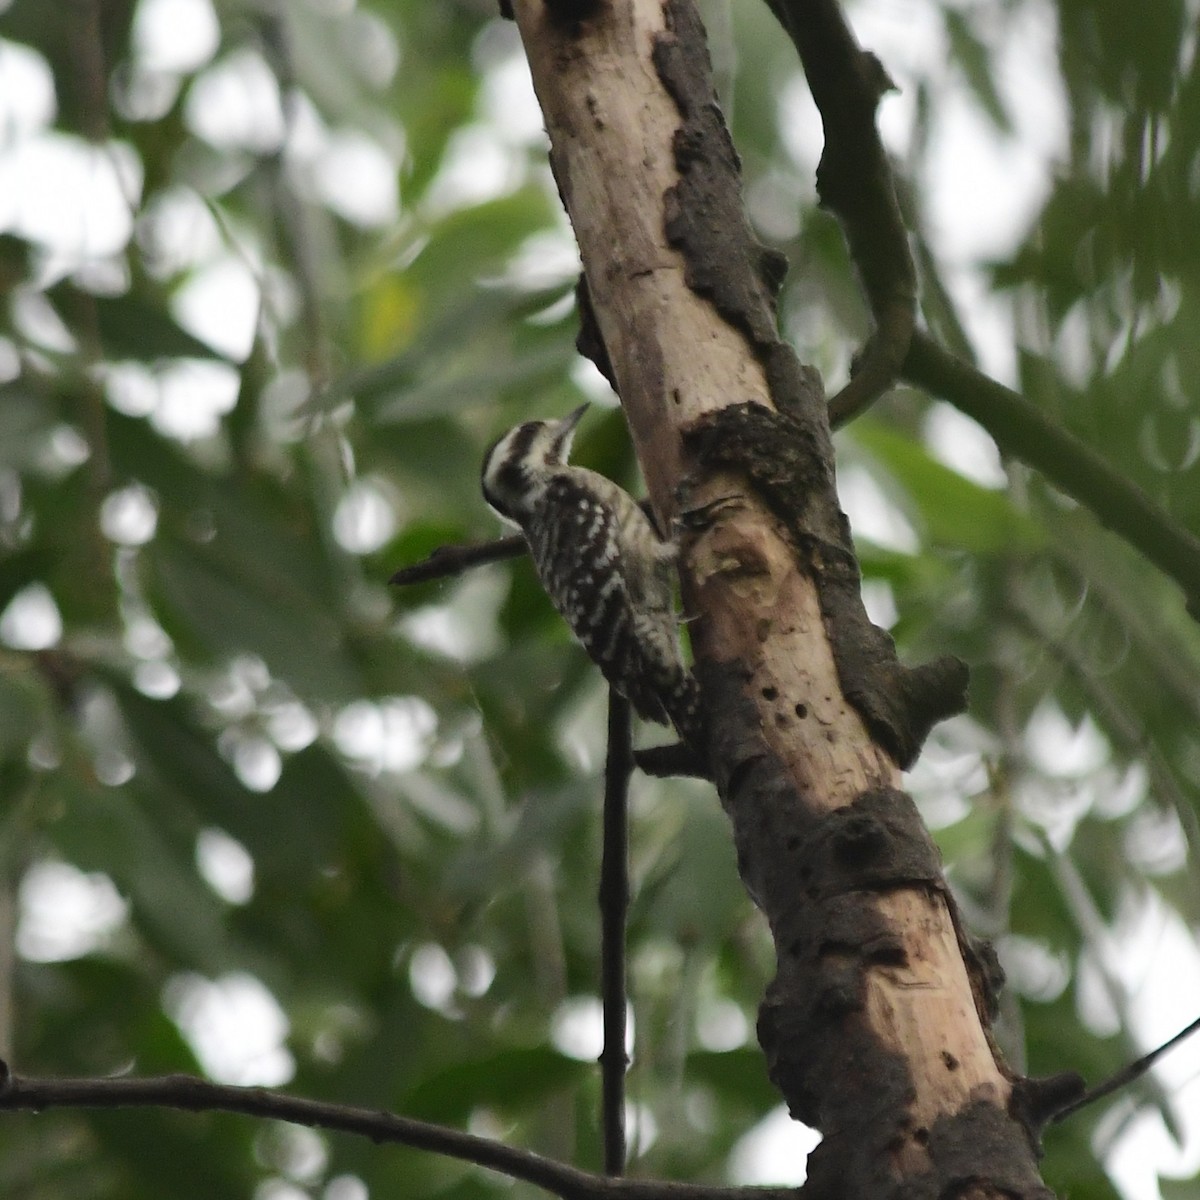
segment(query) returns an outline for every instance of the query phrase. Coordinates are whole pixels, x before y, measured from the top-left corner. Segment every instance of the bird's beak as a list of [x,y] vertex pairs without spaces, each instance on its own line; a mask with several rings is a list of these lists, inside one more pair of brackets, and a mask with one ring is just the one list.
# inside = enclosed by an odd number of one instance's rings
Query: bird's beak
[[575,410],[559,422],[561,434],[572,434],[589,408],[589,403],[585,402]]

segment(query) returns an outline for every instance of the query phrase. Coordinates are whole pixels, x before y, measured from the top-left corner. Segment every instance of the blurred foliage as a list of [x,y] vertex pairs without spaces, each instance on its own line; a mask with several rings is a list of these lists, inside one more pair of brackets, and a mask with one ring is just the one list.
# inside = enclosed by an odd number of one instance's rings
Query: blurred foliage
[[[594,1167],[599,1157],[589,1003],[597,994],[596,876],[603,692],[520,561],[395,595],[386,577],[439,543],[493,534],[476,482],[484,446],[510,423],[604,395],[573,354],[573,256],[512,30],[485,0],[305,0],[274,6],[251,0],[8,0],[0,9],[0,1047],[24,1074],[196,1071],[466,1126]],[[988,440],[930,399],[901,388],[838,441],[870,601],[909,657],[956,652],[973,666],[971,713],[940,728],[912,779],[973,924],[998,941],[1012,980],[999,1033],[1014,1064],[1103,1077],[1147,1044],[1145,977],[1160,945],[1196,980],[1200,640],[1174,589],[1081,511],[1015,462],[972,470]],[[1194,0],[1137,5],[1051,0],[856,2],[850,12],[902,84],[909,134],[897,151],[922,262],[924,318],[955,345],[985,329],[1026,394],[1145,488],[1181,523],[1200,528],[1200,85]],[[638,779],[634,795],[631,955],[637,1172],[721,1180],[738,1139],[777,1104],[753,1042],[754,1010],[771,970],[770,942],[737,881],[723,816],[706,788]],[[9,1115],[0,1120],[0,1191],[9,1198],[477,1196],[506,1190],[488,1174],[428,1156],[236,1119],[148,1112]],[[794,264],[782,315],[800,350],[838,382],[864,329],[864,312],[836,225],[814,207],[817,134],[790,47],[759,4],[705,5],[754,221]],[[963,284],[963,263],[942,264],[935,207],[944,188],[971,195],[936,152],[952,110],[1004,152],[1032,136],[1013,99],[1025,69],[1060,109],[1065,132],[1018,237]],[[1162,1119],[1194,1152],[1200,1135],[1175,1073],[1048,1133],[1046,1180],[1076,1200],[1115,1196],[1106,1169],[1135,1121]],[[577,457],[625,482],[637,475],[617,412],[603,402],[583,427]],[[1032,28],[1049,51],[1039,63],[1019,42]],[[871,39],[892,19],[896,62]],[[86,172],[49,173],[52,152]]]

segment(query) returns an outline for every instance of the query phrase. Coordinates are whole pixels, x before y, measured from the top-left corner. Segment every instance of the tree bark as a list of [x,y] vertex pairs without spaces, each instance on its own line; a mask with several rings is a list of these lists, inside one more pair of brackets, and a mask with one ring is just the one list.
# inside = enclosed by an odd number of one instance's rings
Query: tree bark
[[708,713],[710,766],[733,827],[743,881],[771,924],[779,968],[760,1012],[759,1033],[771,1074],[795,1116],[823,1132],[803,1192],[810,1197],[1047,1197],[1036,1167],[1037,1088],[1011,1077],[988,1035],[999,969],[964,936],[935,849],[900,781],[932,722],[962,707],[966,668],[950,659],[907,671],[862,609],[857,566],[835,492],[832,448],[821,382],[777,336],[774,303],[782,265],[755,242],[742,215],[737,157],[716,106],[702,29],[689,0],[516,0],[514,10],[550,135],[552,165],[584,262],[581,342],[619,392],[661,526],[681,529],[680,570],[696,662]]

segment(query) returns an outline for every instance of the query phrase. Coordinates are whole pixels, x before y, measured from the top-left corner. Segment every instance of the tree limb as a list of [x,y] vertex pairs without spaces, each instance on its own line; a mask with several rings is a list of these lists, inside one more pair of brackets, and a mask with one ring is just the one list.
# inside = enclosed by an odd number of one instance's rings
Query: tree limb
[[1059,1123],[1083,1108],[1092,1104],[1135,1081],[1143,1075],[1165,1054],[1186,1039],[1200,1030],[1200,1017],[1187,1026],[1164,1043],[1128,1064],[1101,1083],[1089,1089],[1071,1103],[1064,1106],[1050,1117],[1051,1123]]
[[[757,1022],[771,1077],[796,1117],[828,1134],[809,1160],[808,1196],[882,1199],[902,1191],[947,1195],[969,1177],[975,1193],[1046,1200],[1027,1130],[1007,1107],[1012,1082],[988,1037],[995,977],[953,916],[935,850],[910,798],[899,791],[901,759],[909,762],[934,710],[932,676],[905,673],[889,640],[867,622],[845,519],[837,505],[827,407],[819,378],[779,336],[775,303],[779,262],[755,242],[741,205],[737,157],[714,100],[702,28],[689,0],[608,0],[568,19],[542,0],[516,0],[513,6],[551,143],[551,164],[579,243],[595,318],[655,509],[666,520],[687,511],[678,564],[711,735],[705,748],[734,834],[740,876],[771,924],[779,965]],[[910,734],[887,745],[875,730],[902,724]],[[957,703],[962,664],[942,692]],[[888,712],[876,712],[866,701],[888,689]],[[885,674],[895,688],[873,686]]]
[[918,331],[913,337],[901,374],[910,382],[942,398],[981,424],[1004,452],[1034,467],[1065,493],[1089,509],[1104,526],[1118,534],[1182,587],[1191,615],[1200,620],[1200,539],[1170,518],[1150,497],[1077,437],[1054,423],[1029,401],[939,346],[929,335]]
[[634,765],[630,705],[625,698],[610,687],[603,815],[603,845],[600,876],[599,901],[601,920],[601,984],[603,1019],[603,1046],[600,1058],[602,1077],[602,1127],[605,1175],[623,1175],[626,1155],[625,1120],[625,1079],[628,1062],[626,1051],[626,927],[629,899],[628,858],[628,791]]
[[523,555],[529,549],[523,535],[517,534],[487,542],[457,545],[445,545],[438,547],[424,560],[399,569],[389,578],[389,583],[398,586],[407,586],[461,574],[472,567]]
[[142,1078],[35,1078],[11,1074],[0,1062],[0,1110],[42,1111],[51,1108],[100,1108],[143,1107],[227,1112],[268,1118],[370,1138],[374,1142],[406,1145],[485,1167],[513,1179],[530,1183],[566,1200],[794,1200],[794,1189],[711,1187],[663,1181],[608,1179],[527,1151],[453,1129],[376,1110],[317,1101],[265,1089],[225,1085],[184,1074]]
[[813,98],[822,116],[825,143],[816,177],[820,202],[838,218],[876,326],[857,359],[850,379],[828,404],[831,423],[842,424],[864,410],[895,381],[907,353],[915,322],[917,283],[906,227],[896,194],[891,165],[876,128],[876,110],[881,97],[895,87],[879,59],[859,46],[837,0],[766,0],[798,50]]

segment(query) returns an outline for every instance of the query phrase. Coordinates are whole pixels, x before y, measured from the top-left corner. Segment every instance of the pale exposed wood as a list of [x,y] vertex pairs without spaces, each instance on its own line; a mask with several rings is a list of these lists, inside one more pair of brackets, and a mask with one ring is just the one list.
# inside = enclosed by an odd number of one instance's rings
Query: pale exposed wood
[[678,181],[671,143],[680,118],[673,100],[664,90],[650,58],[654,37],[665,29],[660,0],[621,0],[605,7],[605,20],[585,23],[577,34],[566,33],[540,0],[518,0],[514,7],[552,144],[552,164],[574,226],[602,335],[616,374],[649,491],[660,514],[674,511],[673,489],[680,476],[679,427],[733,399],[771,403],[764,375],[743,337],[687,286],[682,256],[667,243],[663,228],[663,194]]
[[696,588],[693,604],[704,616],[698,640],[713,648],[723,660],[736,659],[751,672],[747,687],[759,708],[765,741],[790,770],[799,790],[830,810],[848,803],[869,787],[900,786],[900,772],[887,754],[871,742],[857,713],[843,697],[812,581],[797,571],[794,554],[767,517],[748,507],[723,520],[698,539],[690,551],[689,563]]

